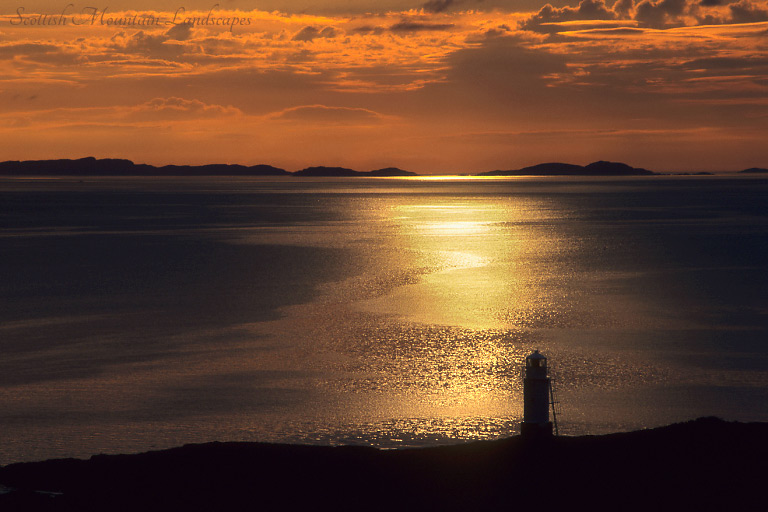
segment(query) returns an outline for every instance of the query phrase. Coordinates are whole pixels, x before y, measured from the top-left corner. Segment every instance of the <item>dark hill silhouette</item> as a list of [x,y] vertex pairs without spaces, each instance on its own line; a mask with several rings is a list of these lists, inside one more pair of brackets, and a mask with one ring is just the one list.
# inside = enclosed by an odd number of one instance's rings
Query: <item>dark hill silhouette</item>
[[211,164],[207,165],[195,166],[173,165],[169,165],[158,168],[160,174],[172,176],[214,176],[218,175],[222,176],[226,175],[233,176],[270,176],[289,175],[290,173],[282,169],[263,164],[251,166],[245,166],[237,164]]
[[738,423],[709,418],[654,429],[600,436],[524,439],[519,436],[501,440],[432,448],[379,451],[371,448],[280,445],[253,443],[209,443],[135,455],[98,455],[86,460],[69,459],[10,465],[0,469],[0,484],[16,490],[0,495],[0,510],[134,511],[139,510],[329,510],[340,511],[445,510],[449,511],[534,510],[686,511],[765,510],[765,480],[768,475],[768,423]]
[[596,175],[651,175],[655,173],[642,168],[635,168],[623,163],[618,162],[598,161],[587,165],[583,168],[591,174]]
[[384,168],[370,171],[366,174],[373,177],[390,177],[413,176],[417,176],[418,174],[414,172],[408,171],[393,167]]
[[363,172],[341,167],[334,167],[316,166],[314,167],[309,167],[293,173],[294,176],[319,177],[386,177],[409,176],[414,176],[418,174],[411,172],[392,167],[375,170],[367,172]]
[[351,169],[340,167],[313,166],[297,171],[292,174],[295,176],[320,177],[342,177],[361,176],[363,173]]
[[195,166],[189,165],[170,165],[159,167],[146,164],[134,164],[131,160],[121,159],[97,159],[92,156],[75,160],[69,159],[30,161],[8,161],[0,163],[0,175],[37,176],[186,176],[265,176],[288,175],[289,173],[282,169],[267,165],[244,166],[240,165],[216,164]]
[[654,175],[656,173],[640,168],[635,168],[623,163],[601,161],[597,161],[585,166],[563,163],[544,163],[522,168],[517,170],[500,170],[485,172],[477,174],[479,176],[617,176],[640,175]]
[[563,163],[543,163],[532,166],[528,166],[520,170],[533,173],[562,173],[577,172],[584,169],[583,167],[578,165]]
[[[97,159],[93,157],[76,159],[61,159],[0,162],[0,176],[269,176],[292,175],[296,176],[379,177],[418,176],[416,173],[392,167],[363,172],[341,167],[312,166],[293,173],[270,165],[259,165],[247,166],[235,164],[181,165],[154,166],[147,164],[136,164],[127,159]],[[514,170],[498,170],[479,173],[476,176],[622,176],[655,175],[660,174],[641,168],[636,168],[620,162],[597,161],[584,166],[559,162],[543,163]],[[750,168],[737,172],[741,174],[768,174],[768,168]],[[712,173],[698,172],[696,173],[677,173],[681,175],[708,175]]]

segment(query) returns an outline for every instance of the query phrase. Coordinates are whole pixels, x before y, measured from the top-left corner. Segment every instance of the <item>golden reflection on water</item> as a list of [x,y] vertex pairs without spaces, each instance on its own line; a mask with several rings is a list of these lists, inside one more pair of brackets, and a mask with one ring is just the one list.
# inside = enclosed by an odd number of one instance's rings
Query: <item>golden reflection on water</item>
[[[399,239],[397,244],[405,249],[403,258],[411,258],[413,254],[432,268],[419,282],[398,288],[392,294],[365,302],[361,307],[366,311],[393,314],[415,322],[480,329],[494,329],[516,327],[509,311],[528,311],[535,301],[531,289],[541,277],[532,274],[531,259],[546,260],[547,254],[552,248],[531,224],[537,220],[538,211],[529,204],[520,205],[505,199],[460,202],[438,199],[430,203],[406,203],[392,206],[390,220],[396,227]],[[404,265],[414,265],[409,261],[403,261]]]
[[[520,362],[532,349],[536,335],[526,331],[509,318],[520,318],[509,311],[529,311],[537,306],[532,288],[540,280],[531,274],[531,254],[539,261],[551,249],[533,227],[539,211],[530,204],[517,204],[508,198],[478,199],[459,202],[438,197],[426,203],[404,200],[390,207],[389,222],[394,225],[403,266],[425,265],[430,268],[419,280],[397,287],[386,295],[357,303],[357,311],[396,318],[391,324],[380,323],[371,331],[359,334],[357,348],[366,361],[364,370],[380,375],[375,385],[393,400],[378,405],[382,408],[393,407],[395,417],[422,418],[422,426],[415,429],[423,436],[440,421],[449,419],[453,428],[459,428],[462,439],[483,438],[483,428],[478,427],[477,418],[504,425],[521,414]],[[466,428],[461,426],[460,417],[469,422]]]

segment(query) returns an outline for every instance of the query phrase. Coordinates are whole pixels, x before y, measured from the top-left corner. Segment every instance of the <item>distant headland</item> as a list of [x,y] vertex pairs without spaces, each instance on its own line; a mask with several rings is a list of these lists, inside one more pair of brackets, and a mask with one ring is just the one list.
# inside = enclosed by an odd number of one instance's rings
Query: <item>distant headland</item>
[[0,175],[41,176],[191,176],[272,176],[289,175],[288,171],[268,165],[260,165],[248,166],[224,164],[215,164],[195,166],[187,165],[169,165],[158,167],[146,164],[136,164],[126,159],[97,159],[92,157],[77,159],[66,159],[27,161],[8,161],[0,163]]
[[[274,166],[263,164],[247,166],[235,164],[179,165],[156,166],[148,164],[137,164],[127,159],[122,159],[85,157],[77,159],[56,159],[0,162],[0,176],[190,176],[285,176],[308,177],[400,177],[419,176],[419,174],[394,167],[389,167],[368,171],[358,171],[350,168],[331,166],[312,166],[293,172]],[[690,175],[709,175],[713,173],[703,172],[660,173],[641,168],[636,168],[624,163],[599,160],[584,166],[560,162],[542,163],[514,170],[496,170],[473,174],[465,173],[460,176],[599,176],[606,177],[619,176]],[[767,174],[768,169],[755,167],[736,172],[736,174]]]
[[544,163],[522,168],[517,170],[499,170],[480,173],[477,176],[625,176],[652,175],[659,174],[642,168],[635,168],[623,163],[603,161],[598,161],[584,166],[565,163]]
[[369,177],[385,177],[416,176],[416,173],[391,167],[365,172],[339,167],[311,167],[292,173],[280,168],[265,164],[249,166],[233,164],[175,165],[155,166],[147,164],[136,164],[126,159],[97,159],[92,157],[77,159],[66,159],[0,162],[0,175],[11,176],[292,176],[323,177],[348,177],[352,176]]
[[306,168],[293,173],[294,176],[323,177],[354,177],[358,176],[365,177],[390,177],[417,176],[417,173],[391,167],[365,172],[358,171],[341,167],[334,167],[316,166]]

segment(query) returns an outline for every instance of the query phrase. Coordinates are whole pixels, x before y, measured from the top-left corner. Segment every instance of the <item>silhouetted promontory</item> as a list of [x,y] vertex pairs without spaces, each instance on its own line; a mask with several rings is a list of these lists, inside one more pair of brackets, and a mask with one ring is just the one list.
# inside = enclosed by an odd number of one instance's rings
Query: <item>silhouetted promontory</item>
[[765,482],[768,477],[768,423],[739,423],[710,418],[701,419],[660,428],[598,436],[528,439],[517,436],[501,440],[419,449],[381,450],[363,447],[334,447],[239,443],[209,443],[135,455],[98,455],[86,460],[65,459],[34,463],[13,464],[0,469],[0,484],[9,488],[0,497],[0,510],[134,511],[139,510],[219,511],[250,510],[325,510],[344,511],[409,510],[472,511],[530,510],[690,511],[766,510]]
[[366,174],[373,177],[399,177],[414,176],[418,176],[418,174],[414,172],[408,171],[393,167],[384,168],[370,171]]
[[358,176],[362,174],[358,171],[346,168],[340,167],[314,166],[299,170],[293,173],[294,176],[321,177],[347,177]]
[[766,174],[768,173],[768,169],[764,168],[750,168],[740,171],[739,170],[739,174]]
[[416,173],[402,170],[397,168],[391,167],[365,172],[358,171],[346,168],[340,167],[313,166],[294,172],[293,176],[320,177],[388,177],[411,176],[416,176]]
[[236,164],[181,165],[154,166],[147,164],[136,164],[126,159],[97,159],[92,157],[77,159],[65,159],[22,161],[8,161],[0,163],[0,175],[11,176],[280,176],[291,175],[295,176],[340,177],[385,177],[416,176],[416,173],[392,167],[365,172],[339,167],[327,167],[321,166],[309,167],[293,173],[270,165],[245,166]]
[[517,170],[500,170],[485,172],[477,174],[479,176],[624,176],[653,175],[658,174],[651,171],[640,168],[635,168],[623,163],[603,161],[597,161],[585,166],[563,163],[544,163],[522,168]]
[[268,165],[257,165],[251,166],[220,164],[201,165],[197,166],[189,165],[169,165],[158,167],[146,164],[135,164],[131,161],[126,159],[98,159],[91,157],[86,158],[30,161],[8,161],[0,163],[0,175],[35,176],[269,176],[290,175],[286,170]]

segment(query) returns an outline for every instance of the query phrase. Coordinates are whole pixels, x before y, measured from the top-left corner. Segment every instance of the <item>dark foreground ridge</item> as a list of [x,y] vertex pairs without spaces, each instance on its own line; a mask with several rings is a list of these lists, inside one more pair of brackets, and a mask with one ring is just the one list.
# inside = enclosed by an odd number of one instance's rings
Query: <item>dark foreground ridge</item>
[[651,171],[640,168],[635,168],[623,163],[603,161],[597,161],[585,166],[563,163],[544,163],[531,166],[516,170],[499,170],[480,173],[477,176],[622,176],[653,175],[658,174]]
[[328,447],[241,443],[209,443],[135,455],[95,456],[87,460],[70,459],[8,465],[0,469],[0,484],[14,490],[0,496],[0,510],[176,510],[358,510],[458,510],[467,511],[490,510],[585,510],[697,510],[766,510],[765,484],[768,473],[768,423],[735,423],[709,417],[661,428],[601,436],[565,437],[537,440],[514,437],[503,440],[433,448],[382,451],[360,447]]

